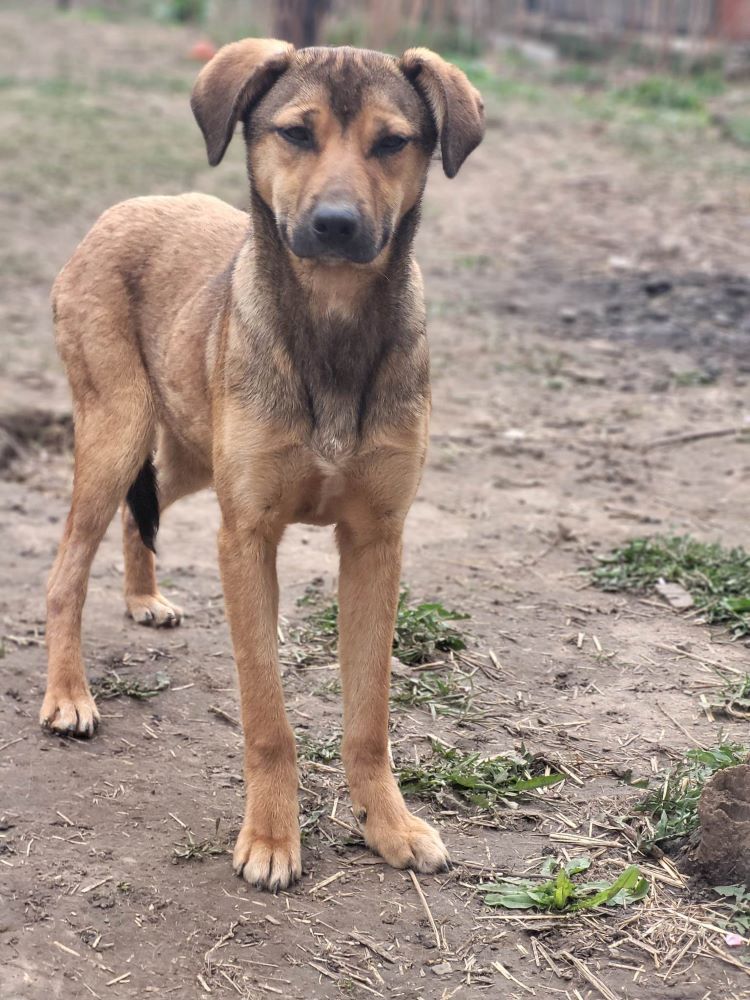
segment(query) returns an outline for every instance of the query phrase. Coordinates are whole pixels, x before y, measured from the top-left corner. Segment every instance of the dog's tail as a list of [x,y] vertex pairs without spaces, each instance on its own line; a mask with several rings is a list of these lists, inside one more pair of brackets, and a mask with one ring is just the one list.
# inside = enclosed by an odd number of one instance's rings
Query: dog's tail
[[142,541],[151,551],[155,552],[155,539],[159,526],[159,506],[156,470],[151,457],[147,457],[136,478],[128,490],[126,500],[138,528]]

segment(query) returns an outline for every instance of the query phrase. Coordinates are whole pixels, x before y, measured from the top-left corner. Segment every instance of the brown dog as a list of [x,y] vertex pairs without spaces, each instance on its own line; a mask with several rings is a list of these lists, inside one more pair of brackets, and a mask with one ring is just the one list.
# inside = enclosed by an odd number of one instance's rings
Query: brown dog
[[220,564],[239,678],[245,743],[246,813],[234,852],[234,866],[249,882],[271,889],[284,888],[301,874],[295,743],[284,709],[277,659],[277,546],[288,523],[335,524],[340,554],[340,653],[344,706],[343,756],[354,808],[367,844],[392,865],[430,873],[445,866],[448,855],[436,831],[408,812],[388,763],[388,714],[390,654],[399,587],[402,528],[425,462],[430,400],[422,282],[411,252],[429,161],[439,139],[444,169],[451,178],[484,134],[481,99],[462,73],[426,49],[409,49],[401,59],[349,48],[300,50],[280,41],[248,39],[222,48],[199,75],[191,100],[213,166],[219,163],[239,121],[243,123],[251,188],[250,217],[209,196],[139,197],[104,213],[58,277],[52,294],[57,340],[72,388],[75,414],[75,474],[71,509],[48,587],[48,683],[40,721],[54,731],[89,737],[99,722],[81,656],[81,618],[91,562],[110,520],[124,499],[125,595],[129,614],[142,624],[177,624],[181,613],[158,592],[152,549],[160,511],[182,496],[214,482],[221,509]]

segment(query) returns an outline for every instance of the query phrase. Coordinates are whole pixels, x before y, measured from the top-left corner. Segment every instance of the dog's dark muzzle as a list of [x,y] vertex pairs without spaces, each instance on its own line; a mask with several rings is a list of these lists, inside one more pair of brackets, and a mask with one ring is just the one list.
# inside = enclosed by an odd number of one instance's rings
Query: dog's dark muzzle
[[293,230],[289,243],[292,250],[297,256],[304,258],[315,258],[363,263],[370,263],[382,249],[383,243],[377,240],[373,227],[356,207],[348,203],[320,203]]

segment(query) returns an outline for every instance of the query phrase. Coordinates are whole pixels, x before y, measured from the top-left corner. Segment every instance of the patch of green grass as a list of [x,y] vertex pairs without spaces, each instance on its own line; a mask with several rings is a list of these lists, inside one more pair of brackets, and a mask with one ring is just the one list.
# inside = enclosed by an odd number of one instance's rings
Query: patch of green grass
[[741,147],[746,148],[750,148],[750,115],[728,115],[722,122],[722,126],[725,136]]
[[552,76],[552,82],[559,84],[580,86],[591,89],[597,89],[605,87],[607,83],[606,74],[599,68],[586,63],[574,62],[559,68]]
[[493,265],[494,261],[493,257],[487,254],[464,254],[456,257],[455,262],[458,267],[470,270],[478,270],[487,268]]
[[139,101],[122,101],[122,94],[104,86],[81,91],[74,100],[54,83],[45,93],[34,84],[15,87],[3,92],[8,131],[15,139],[3,152],[3,168],[6,187],[24,189],[28,204],[39,218],[54,225],[65,219],[76,218],[127,197],[147,192],[172,193],[195,188],[195,178],[205,170],[205,155],[200,138],[188,118],[145,113]]
[[120,86],[138,90],[160,93],[186,94],[191,89],[191,79],[188,75],[184,77],[178,76],[171,76],[155,72],[141,73],[124,68],[103,69],[99,75],[99,83],[105,87],[114,86]]
[[319,824],[321,819],[328,814],[328,807],[320,807],[310,810],[305,810],[304,814],[300,817],[300,837],[303,844],[308,843],[312,837],[318,833]]
[[717,381],[718,376],[715,372],[711,372],[703,370],[687,370],[682,372],[677,372],[673,374],[673,380],[675,385],[679,387],[691,387],[711,385]]
[[407,677],[399,677],[395,680],[391,701],[395,707],[414,707],[426,709],[435,717],[439,715],[464,718],[471,713],[473,689],[470,677],[455,671],[423,670]]
[[588,870],[591,865],[591,858],[583,857],[572,859],[561,864],[555,859],[549,858],[543,867],[541,875],[553,875],[548,880],[541,883],[528,878],[505,877],[494,883],[479,885],[479,891],[485,894],[484,901],[487,906],[509,909],[532,909],[545,912],[562,913],[574,913],[604,905],[613,905],[625,906],[643,899],[649,894],[649,883],[642,876],[637,866],[630,866],[614,881],[601,880],[592,882],[573,881],[576,876]]
[[446,55],[448,60],[460,67],[472,83],[486,96],[493,94],[497,97],[507,100],[519,100],[531,103],[536,103],[542,100],[546,92],[544,88],[521,78],[518,74],[508,75],[499,73],[484,61],[457,53]]
[[448,796],[490,812],[501,805],[506,805],[528,792],[556,784],[565,779],[562,774],[546,773],[545,764],[523,749],[519,754],[484,757],[481,753],[467,753],[432,740],[432,756],[418,764],[407,764],[401,767],[398,774],[400,786],[405,794],[433,800],[441,804]]
[[92,693],[97,700],[109,700],[124,696],[139,700],[149,699],[168,689],[171,683],[168,674],[161,672],[157,673],[152,683],[143,682],[137,679],[128,679],[120,677],[115,671],[110,671],[106,676],[93,679],[91,683]]
[[718,693],[718,700],[712,702],[708,705],[712,713],[726,715],[733,718],[750,719],[750,674],[746,673],[742,678],[729,678]]
[[745,936],[750,936],[750,889],[743,884],[714,887],[714,891],[724,899],[728,912],[727,916],[720,921],[724,927]]
[[746,762],[750,748],[741,744],[726,742],[711,748],[690,750],[686,753],[685,760],[667,771],[659,788],[651,792],[636,805],[636,810],[644,819],[641,843],[647,849],[657,845],[679,844],[699,829],[698,803],[705,784],[719,770]]
[[[469,615],[446,608],[438,602],[409,603],[409,589],[403,589],[400,593],[394,632],[393,649],[394,655],[402,662],[409,665],[430,662],[436,655],[466,649],[465,636],[453,626],[453,622],[469,619]],[[338,603],[335,601],[308,616],[301,635],[302,641],[321,642],[331,650],[338,638]]]
[[725,83],[718,75],[704,74],[706,75],[687,78],[675,76],[653,76],[645,78],[630,86],[618,89],[615,94],[619,99],[642,108],[650,108],[692,112],[701,112],[705,110],[707,99],[723,92]]
[[454,627],[453,622],[466,620],[470,617],[468,614],[445,608],[440,602],[425,602],[413,605],[409,603],[409,592],[404,588],[399,597],[393,647],[394,653],[399,660],[406,664],[419,664],[433,659],[436,653],[447,653],[466,649],[466,641],[463,635]]
[[162,0],[156,6],[156,14],[164,19],[177,23],[198,23],[205,20],[207,4],[206,0]]
[[340,735],[336,734],[322,739],[317,739],[305,733],[298,738],[298,755],[300,759],[315,762],[328,764],[340,758],[340,748],[341,740]]
[[196,841],[192,832],[188,829],[185,842],[179,843],[173,848],[173,863],[196,861],[202,861],[209,857],[225,853],[227,849],[226,845],[210,838],[200,841]]
[[600,565],[591,572],[592,582],[605,591],[649,591],[661,580],[680,585],[689,592],[707,624],[725,625],[735,638],[750,634],[750,554],[740,547],[728,549],[714,543],[703,543],[686,536],[656,536],[633,539],[600,559]]

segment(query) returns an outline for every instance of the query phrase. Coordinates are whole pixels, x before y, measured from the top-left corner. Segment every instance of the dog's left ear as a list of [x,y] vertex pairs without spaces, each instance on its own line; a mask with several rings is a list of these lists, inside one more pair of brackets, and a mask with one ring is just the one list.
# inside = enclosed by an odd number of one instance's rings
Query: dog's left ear
[[258,39],[248,38],[222,47],[200,72],[191,94],[191,107],[205,139],[210,166],[215,166],[221,161],[239,120],[270,88],[281,74],[288,68],[294,49],[290,43],[273,39]]
[[417,90],[430,109],[439,137],[444,171],[449,178],[453,178],[466,158],[480,143],[484,134],[484,107],[480,93],[469,81],[463,72],[427,48],[412,48],[404,53],[399,63],[401,70]]

